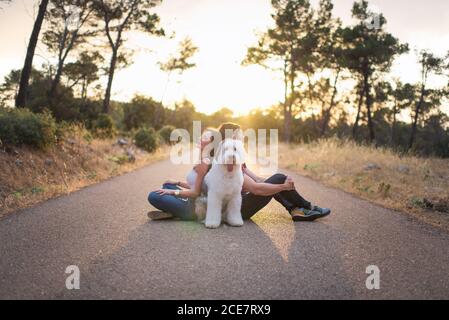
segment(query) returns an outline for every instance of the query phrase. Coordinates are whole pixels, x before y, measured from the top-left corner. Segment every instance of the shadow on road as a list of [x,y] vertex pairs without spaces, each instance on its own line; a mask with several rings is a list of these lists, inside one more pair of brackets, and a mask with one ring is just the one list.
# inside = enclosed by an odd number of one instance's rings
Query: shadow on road
[[[176,221],[146,222],[134,230],[124,245],[116,251],[92,263],[86,271],[87,275],[82,281],[82,291],[62,291],[60,298],[122,298],[193,299],[298,299],[328,297],[328,292],[339,295],[353,295],[352,290],[348,286],[348,280],[343,273],[335,273],[333,277],[322,277],[323,272],[333,272],[340,269],[341,263],[333,251],[326,247],[317,247],[310,238],[304,237],[304,230],[313,229],[318,239],[325,232],[327,238],[332,240],[331,229],[323,224],[293,224],[288,216],[274,217],[266,212],[255,217],[254,221],[248,221],[243,228],[234,228],[223,226],[217,230],[208,230],[198,223]],[[331,259],[333,268],[327,265]]]

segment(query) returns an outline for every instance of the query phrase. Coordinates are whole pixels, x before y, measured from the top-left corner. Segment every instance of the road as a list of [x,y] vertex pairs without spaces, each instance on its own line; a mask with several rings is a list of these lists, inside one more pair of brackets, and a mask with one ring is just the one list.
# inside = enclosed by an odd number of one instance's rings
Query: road
[[[327,218],[313,223],[294,223],[277,203],[272,204],[241,229],[224,226],[217,230],[209,230],[196,223],[175,221],[150,222],[145,213],[151,208],[146,201],[147,193],[169,177],[181,179],[189,168],[184,166],[173,167],[167,160],[133,172],[9,215],[0,221],[0,299],[287,299],[417,299],[449,298],[449,234],[414,219],[405,214],[385,209],[287,171],[294,179],[302,194],[313,202],[333,209],[333,214]],[[80,268],[80,290],[67,290],[65,270],[71,264]],[[368,290],[366,286],[366,267],[376,265],[380,271],[380,290]]]

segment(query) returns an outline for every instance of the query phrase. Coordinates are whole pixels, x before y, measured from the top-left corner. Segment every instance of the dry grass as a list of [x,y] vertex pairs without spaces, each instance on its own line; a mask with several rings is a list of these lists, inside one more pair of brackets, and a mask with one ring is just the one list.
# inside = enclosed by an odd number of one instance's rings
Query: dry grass
[[[53,197],[69,193],[84,187],[114,176],[126,173],[156,161],[166,158],[168,154],[168,147],[164,147],[152,154],[143,151],[132,145],[122,147],[116,144],[116,140],[99,140],[95,139],[89,142],[84,139],[82,132],[76,132],[73,137],[45,152],[27,148],[16,148],[12,153],[0,152],[0,216],[13,211],[30,206]],[[131,162],[126,153],[129,148],[135,156],[135,160]]]
[[322,182],[327,185],[338,188],[389,208],[407,212],[429,223],[449,228],[449,159],[421,158],[413,156],[402,156],[390,150],[358,145],[349,141],[344,142],[337,140],[323,140],[315,143],[300,145],[280,145],[280,163],[283,167]]

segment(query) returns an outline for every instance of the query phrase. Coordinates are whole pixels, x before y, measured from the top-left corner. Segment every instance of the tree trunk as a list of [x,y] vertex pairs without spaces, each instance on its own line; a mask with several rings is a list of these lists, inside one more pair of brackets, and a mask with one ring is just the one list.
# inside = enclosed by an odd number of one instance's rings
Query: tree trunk
[[320,135],[322,137],[324,137],[326,133],[329,121],[330,121],[331,109],[328,109],[323,116],[323,120]]
[[290,97],[291,98],[287,99],[288,103],[285,109],[285,125],[286,143],[290,143],[291,139],[292,115],[292,110],[295,98],[294,96],[295,94],[295,85],[294,87],[295,79],[295,75],[294,77],[295,72],[293,69],[290,75]]
[[419,117],[423,102],[424,102],[425,86],[423,85],[421,89],[421,92],[420,99],[416,107],[413,121],[411,131],[409,143],[408,150],[412,149],[413,146],[415,141],[415,138],[417,130],[417,125],[419,118]]
[[81,97],[83,101],[85,101],[87,97],[87,81],[85,76],[82,82],[82,88]]
[[356,138],[357,134],[358,124],[360,120],[361,116],[361,109],[363,104],[364,94],[364,88],[362,88],[359,95],[358,108],[356,119],[353,127],[352,134],[354,141]]
[[394,146],[396,145],[395,140],[395,136],[397,117],[398,108],[397,105],[397,101],[395,98],[395,101],[393,109],[393,119],[391,129],[391,135],[390,139],[391,141],[391,145]]
[[291,141],[291,127],[292,117],[290,109],[287,105],[286,108],[284,110],[284,118],[285,116],[284,125],[284,139],[286,143],[290,143]]
[[373,143],[375,139],[374,124],[373,124],[371,111],[372,101],[370,91],[369,78],[367,74],[364,78],[365,86],[366,105],[367,109],[368,126],[369,132],[369,143]]
[[[76,34],[73,34],[70,42],[68,46],[64,50],[63,45],[61,45],[60,50],[58,57],[58,63],[56,73],[51,85],[51,90],[50,88],[49,94],[50,98],[54,97],[56,92],[57,86],[59,85],[61,78],[65,61],[67,57],[69,52],[72,50],[74,42],[75,42],[76,38]],[[64,32],[63,41],[62,39],[61,43],[65,43],[66,40],[69,32],[67,28],[66,28]]]
[[27,103],[27,95],[29,83],[30,76],[31,74],[34,55],[38,40],[41,29],[45,16],[49,0],[42,0],[39,6],[39,9],[37,17],[33,27],[32,33],[29,42],[28,46],[25,60],[21,75],[20,83],[19,87],[19,91],[16,98],[16,107],[25,107]]
[[117,61],[117,55],[118,49],[113,49],[113,53],[111,58],[109,71],[107,89],[106,89],[104,101],[103,106],[103,111],[104,113],[108,113],[110,108],[110,102],[112,89],[112,85]]
[[291,135],[291,116],[289,112],[289,108],[288,103],[289,105],[288,90],[288,82],[287,67],[287,63],[284,63],[284,102],[283,106],[284,124],[284,142],[286,143],[290,143]]
[[374,124],[372,118],[371,107],[372,103],[371,103],[370,99],[367,98],[366,104],[367,106],[367,116],[368,120],[369,138],[369,142],[372,143],[375,141],[375,135]]
[[339,77],[340,71],[341,70],[338,70],[334,81],[333,88],[333,92],[330,103],[329,107],[326,111],[324,116],[321,131],[321,136],[322,138],[325,134],[329,123],[332,110],[334,108],[336,95],[337,93],[337,85]]
[[58,65],[54,79],[53,79],[49,93],[49,97],[52,98],[55,96],[56,90],[61,78],[62,74],[63,66],[63,62],[59,61]]

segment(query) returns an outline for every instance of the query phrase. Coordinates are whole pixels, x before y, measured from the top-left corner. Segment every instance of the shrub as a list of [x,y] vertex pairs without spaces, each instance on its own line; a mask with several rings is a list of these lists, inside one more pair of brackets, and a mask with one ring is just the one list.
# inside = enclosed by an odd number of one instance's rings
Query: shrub
[[124,105],[123,112],[123,119],[125,126],[127,130],[137,129],[143,126],[148,126],[158,128],[160,128],[164,121],[165,115],[165,110],[161,103],[156,101],[151,98],[147,98],[142,96],[135,96],[131,102]]
[[122,165],[128,162],[130,162],[129,158],[126,154],[124,155],[116,156],[112,156],[107,159],[119,165]]
[[77,125],[75,124],[64,121],[60,121],[57,126],[56,135],[58,141],[62,141],[63,140],[68,136],[75,136],[79,130]]
[[115,127],[114,123],[112,119],[109,115],[105,114],[100,114],[97,119],[93,122],[92,131],[95,136],[101,138],[112,138],[115,134]]
[[170,137],[172,132],[176,129],[175,127],[170,125],[167,125],[158,131],[159,135],[164,143],[169,144],[171,144]]
[[144,128],[139,129],[136,133],[134,138],[135,140],[136,145],[140,148],[150,153],[156,151],[156,150],[158,146],[158,137],[156,131],[152,128],[148,128],[144,127]]
[[10,109],[12,110],[0,109],[0,139],[2,144],[16,146],[26,145],[42,149],[55,144],[57,131],[57,125],[50,113],[46,112],[39,114],[34,113],[26,109]]

